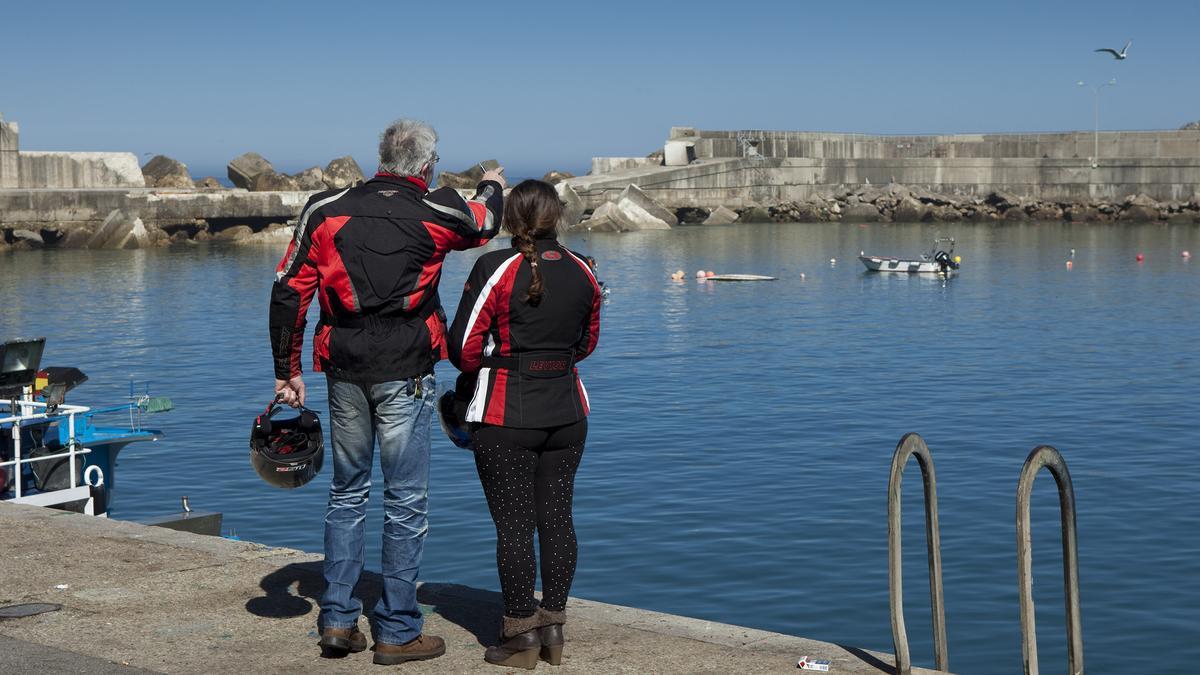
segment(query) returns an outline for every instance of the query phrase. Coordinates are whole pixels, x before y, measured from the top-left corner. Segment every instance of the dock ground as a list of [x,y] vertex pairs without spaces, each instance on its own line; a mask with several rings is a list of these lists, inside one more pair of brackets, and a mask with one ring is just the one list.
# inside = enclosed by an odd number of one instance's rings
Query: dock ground
[[[372,665],[370,651],[337,659],[321,658],[315,627],[318,595],[322,585],[320,555],[29,506],[0,503],[0,607],[23,603],[56,603],[63,609],[23,618],[0,619],[0,673],[212,673],[383,672],[386,667],[409,673],[514,673],[482,662],[483,646],[495,643],[501,609],[499,593],[452,584],[425,582],[417,594],[426,614],[426,631],[446,638],[447,654],[439,659],[387,667]],[[832,660],[831,674],[873,674],[894,672],[891,655],[758,630],[573,598],[568,605],[567,643],[562,666],[539,665],[538,671],[560,673],[800,673],[796,661],[803,656]],[[378,595],[379,576],[368,572],[358,590],[368,609]]]

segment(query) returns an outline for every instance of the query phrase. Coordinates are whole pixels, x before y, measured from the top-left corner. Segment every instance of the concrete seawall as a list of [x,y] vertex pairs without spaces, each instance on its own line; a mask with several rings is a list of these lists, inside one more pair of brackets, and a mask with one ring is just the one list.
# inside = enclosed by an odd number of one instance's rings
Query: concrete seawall
[[117,210],[140,218],[148,225],[170,231],[176,228],[194,228],[201,224],[217,223],[223,225],[246,223],[284,222],[296,218],[311,194],[307,192],[250,192],[243,190],[162,190],[141,188],[133,189],[54,190],[48,189],[0,190],[0,230],[25,229],[34,231],[55,230],[60,236],[77,229],[94,230],[112,211]]
[[816,159],[812,158],[702,159],[683,167],[642,167],[605,174],[580,177],[568,180],[589,209],[611,200],[629,184],[635,184],[658,202],[672,208],[692,207],[711,208],[720,205],[737,208],[803,200],[815,195],[827,195],[868,184],[878,186],[894,183],[959,197],[984,197],[997,190],[1033,199],[1081,203],[1115,201],[1132,194],[1144,194],[1160,201],[1188,201],[1200,188],[1200,157],[1189,159],[1114,160],[1093,168],[1076,160],[1050,159],[956,159]]
[[999,190],[1023,199],[1097,205],[1140,193],[1160,202],[1186,202],[1200,191],[1200,130],[1133,132],[884,136],[862,134],[758,130],[716,131],[674,126],[665,142],[662,166],[634,158],[594,158],[592,174],[569,180],[587,208],[595,208],[632,183],[669,208],[697,208],[769,206],[871,186],[898,184],[936,194],[977,199]]
[[[38,602],[62,604],[62,610],[0,622],[0,673],[56,672],[285,673],[312,671],[348,673],[373,669],[368,652],[339,659],[323,659],[315,642],[316,597],[322,587],[321,556],[34,507],[0,503],[0,540],[5,542],[5,571],[0,577],[0,606]],[[562,667],[538,667],[564,673],[792,673],[801,656],[832,659],[832,673],[874,674],[894,671],[890,655],[769,632],[572,598],[568,606],[567,643]],[[448,652],[443,658],[401,666],[406,673],[500,673],[505,671],[482,662],[483,645],[494,644],[501,611],[498,593],[445,583],[425,583],[418,592],[428,632],[446,637]],[[370,607],[379,590],[379,575],[368,574],[358,590]],[[873,617],[886,626],[887,617]]]

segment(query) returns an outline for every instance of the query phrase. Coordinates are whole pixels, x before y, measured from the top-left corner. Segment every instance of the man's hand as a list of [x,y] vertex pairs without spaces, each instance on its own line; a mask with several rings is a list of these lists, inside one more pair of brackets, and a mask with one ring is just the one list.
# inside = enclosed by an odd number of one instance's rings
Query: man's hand
[[507,188],[507,183],[505,178],[503,175],[504,167],[499,167],[495,169],[485,171],[480,181],[494,181],[500,184],[502,188]]
[[275,379],[275,393],[280,401],[294,408],[298,407],[303,405],[305,400],[305,386],[301,377],[299,375],[288,380]]

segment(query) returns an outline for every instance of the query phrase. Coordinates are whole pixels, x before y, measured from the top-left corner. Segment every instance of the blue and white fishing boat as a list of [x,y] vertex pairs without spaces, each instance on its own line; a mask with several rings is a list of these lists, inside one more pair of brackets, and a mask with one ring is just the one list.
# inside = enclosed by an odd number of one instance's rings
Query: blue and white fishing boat
[[160,431],[143,427],[143,414],[171,409],[169,400],[132,393],[127,403],[97,408],[66,404],[66,393],[88,379],[76,368],[39,368],[45,338],[8,341],[0,346],[0,501],[53,507],[102,516],[107,514],[108,494],[114,485],[118,453],[127,445],[141,441],[155,441],[163,435]]
[[911,274],[935,274],[948,277],[956,273],[960,266],[960,258],[954,255],[955,239],[948,237],[938,237],[935,241],[929,254],[922,254],[919,259],[874,255],[868,255],[860,251],[859,259],[869,271]]

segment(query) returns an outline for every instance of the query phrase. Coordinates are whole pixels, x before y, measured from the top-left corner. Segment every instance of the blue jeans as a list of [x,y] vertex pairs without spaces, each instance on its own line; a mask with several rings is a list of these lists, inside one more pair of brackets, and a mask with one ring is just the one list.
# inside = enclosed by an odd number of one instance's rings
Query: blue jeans
[[378,629],[377,640],[391,644],[403,644],[421,635],[423,618],[416,600],[416,583],[427,527],[427,504],[431,423],[436,394],[433,374],[420,378],[420,387],[415,386],[416,380],[403,380],[367,385],[327,378],[333,470],[324,534],[326,589],[320,600],[319,626],[327,628],[348,628],[355,625],[362,610],[362,602],[352,594],[364,567],[364,528],[375,444],[378,439],[384,482],[384,522],[382,548],[382,594],[374,609]]

